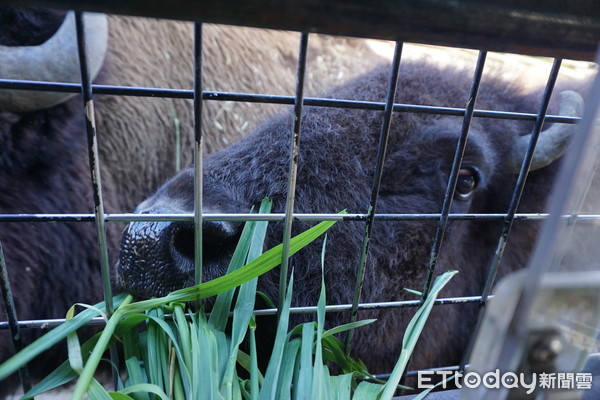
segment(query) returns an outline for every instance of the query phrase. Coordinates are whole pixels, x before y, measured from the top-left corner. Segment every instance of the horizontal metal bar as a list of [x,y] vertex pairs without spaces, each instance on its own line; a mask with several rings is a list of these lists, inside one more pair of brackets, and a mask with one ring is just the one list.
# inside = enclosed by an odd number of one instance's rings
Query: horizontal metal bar
[[[408,301],[382,302],[376,303],[365,303],[359,304],[359,310],[371,310],[397,308],[416,307],[420,306],[420,300],[410,300]],[[20,329],[50,329],[60,325],[66,321],[65,319],[42,319],[38,320],[22,320],[17,322]],[[458,297],[437,299],[434,304],[439,305],[474,303],[481,300],[481,296],[470,296],[466,297]],[[305,314],[317,312],[317,306],[308,306],[306,307],[291,307],[290,312],[294,314]],[[326,306],[326,312],[341,312],[350,311],[352,304],[342,304],[340,305],[332,305]],[[264,309],[255,310],[255,315],[259,316],[274,315],[278,314],[276,308]],[[100,317],[96,317],[85,325],[104,325],[106,322],[104,318]],[[0,322],[0,330],[4,329],[8,329],[8,322]]]
[[[100,85],[92,85],[93,95],[116,95],[140,97],[187,99],[193,99],[194,95],[193,90],[181,89],[155,88]],[[264,103],[290,105],[294,105],[294,97],[290,96],[259,94],[224,92],[203,91],[202,100],[247,102],[254,103]],[[0,79],[0,89],[26,90],[79,93],[81,89],[80,84],[35,81]],[[306,97],[302,103],[306,106],[316,106],[354,109],[383,110],[386,105],[382,102],[359,101]],[[459,108],[401,104],[394,104],[393,111],[398,112],[433,114],[464,117],[465,109]],[[473,117],[496,119],[506,119],[524,121],[535,121],[538,114],[483,110],[474,110]],[[570,123],[577,123],[581,118],[552,115],[548,115],[545,120],[549,122]]]
[[475,3],[471,0],[456,0],[452,1],[424,0],[416,2],[412,0],[290,0],[284,1],[238,0],[219,1],[211,0],[181,0],[174,2],[139,0],[0,0],[0,4],[10,5],[70,9],[161,18],[168,18],[226,24],[340,35],[432,44],[552,57],[561,57],[593,61],[600,35],[600,3],[596,0],[572,0],[568,1],[542,0],[534,2],[520,1],[490,0]]
[[[95,214],[0,214],[0,223],[15,222],[95,222]],[[193,221],[193,214],[105,214],[105,220],[111,222],[158,221]],[[204,220],[209,221],[281,221],[285,218],[285,214],[238,214],[225,213],[221,214],[204,214]],[[367,214],[293,214],[294,221],[363,221],[367,219]],[[382,221],[416,221],[420,220],[435,221],[441,217],[439,213],[432,214],[375,214],[375,219]],[[500,221],[506,218],[507,214],[449,214],[449,220],[467,220]],[[515,215],[515,220],[521,221],[534,220],[546,220],[550,214],[544,213],[523,213]],[[590,214],[574,216],[564,214],[562,218],[571,219],[575,218],[582,221],[594,221],[600,219],[600,214]]]

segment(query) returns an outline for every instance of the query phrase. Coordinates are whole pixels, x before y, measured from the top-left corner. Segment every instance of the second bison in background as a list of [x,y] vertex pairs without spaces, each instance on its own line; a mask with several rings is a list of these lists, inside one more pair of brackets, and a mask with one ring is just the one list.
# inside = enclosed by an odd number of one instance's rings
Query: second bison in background
[[[383,118],[382,111],[313,107],[305,107],[302,122],[295,213],[334,213],[346,208],[351,213],[365,213],[369,202],[377,145]],[[377,211],[381,213],[439,213],[462,123],[461,117],[402,112],[394,114]],[[269,120],[253,134],[206,159],[204,166],[204,207],[207,212],[246,212],[266,195],[274,201],[273,212],[283,213],[286,200],[289,146],[293,115],[285,114]],[[470,134],[452,206],[451,213],[505,213],[511,198],[524,148],[532,128],[532,122],[476,118],[472,122]],[[193,228],[188,222],[142,222],[130,224],[123,238],[117,271],[124,288],[142,297],[163,295],[172,290],[193,284]],[[375,222],[362,297],[363,302],[391,301],[415,298],[402,288],[421,289],[437,224],[431,221],[379,221]],[[447,286],[444,296],[479,295],[500,234],[501,223],[487,220],[451,221],[438,262],[438,272],[457,268],[461,273]],[[396,103],[463,107],[469,99],[470,73],[421,63],[404,63],[401,67]],[[458,363],[472,327],[476,306],[466,304],[435,310],[416,351],[414,367],[433,367]],[[329,304],[351,303],[364,227],[364,222],[339,222],[329,232],[325,261],[325,279]],[[412,314],[405,309],[362,313],[362,317],[377,317],[379,322],[357,330],[353,350],[374,372],[390,372],[400,352],[404,330]],[[556,124],[542,132],[519,212],[543,212],[559,162],[575,125]],[[541,101],[540,93],[524,93],[518,86],[497,77],[487,77],[482,84],[476,108],[535,113]],[[235,222],[205,222],[204,280],[222,275],[243,224]],[[193,170],[184,170],[137,207],[139,213],[193,213]],[[313,244],[293,257],[292,262],[295,278],[293,305],[316,305],[320,287],[320,244]],[[334,98],[383,102],[387,89],[390,68],[382,67],[332,92]],[[528,259],[538,227],[536,223],[516,223],[501,265],[501,274],[523,267]],[[583,101],[577,93],[570,91],[560,93],[561,115],[580,116]],[[277,270],[259,279],[259,289],[276,300],[279,278]],[[273,223],[267,235],[268,248],[280,243],[283,223]],[[339,313],[328,314],[329,324],[344,324],[349,316]],[[294,234],[309,228],[310,223],[294,222]]]

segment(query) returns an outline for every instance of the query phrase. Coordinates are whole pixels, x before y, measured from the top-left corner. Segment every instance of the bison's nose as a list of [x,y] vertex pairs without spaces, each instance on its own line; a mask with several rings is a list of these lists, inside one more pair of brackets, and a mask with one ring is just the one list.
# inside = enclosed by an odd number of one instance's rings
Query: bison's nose
[[[235,222],[223,221],[204,221],[202,228],[202,247],[203,259],[210,261],[220,257],[221,254],[230,252],[231,248],[235,246],[239,233],[240,224]],[[194,268],[195,252],[195,231],[193,223],[185,222],[174,222],[171,236],[170,245],[171,255],[180,267]]]
[[[122,238],[117,271],[121,285],[128,291],[138,296],[146,298],[165,295],[170,292],[193,284],[195,267],[195,232],[193,222],[134,222],[129,225]],[[241,223],[225,221],[204,221],[202,228],[203,268],[204,280],[211,279],[224,273],[240,233]]]

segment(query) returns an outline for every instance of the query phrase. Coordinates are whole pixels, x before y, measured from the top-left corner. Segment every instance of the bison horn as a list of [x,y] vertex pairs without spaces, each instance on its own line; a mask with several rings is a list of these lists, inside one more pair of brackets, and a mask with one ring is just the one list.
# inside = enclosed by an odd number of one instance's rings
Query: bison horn
[[[540,133],[531,165],[530,171],[540,169],[550,164],[564,153],[568,144],[569,140],[576,130],[575,124],[555,123],[552,127]],[[582,115],[583,107],[583,99],[579,94],[573,91],[564,91],[560,93],[560,116],[579,117]],[[531,134],[516,137],[511,155],[510,166],[515,173],[519,172],[527,149],[531,138]]]
[[[5,79],[45,81],[75,83],[80,82],[80,76],[75,27],[75,17],[73,12],[68,12],[61,26],[54,35],[41,45],[33,46],[0,46],[0,78]],[[35,91],[11,90],[1,89],[0,94],[0,110],[16,112],[25,112],[52,107],[65,101],[76,94],[74,93],[45,92]],[[100,69],[107,49],[108,31],[106,16],[101,14],[95,14],[85,13],[84,18],[91,78],[96,76]]]

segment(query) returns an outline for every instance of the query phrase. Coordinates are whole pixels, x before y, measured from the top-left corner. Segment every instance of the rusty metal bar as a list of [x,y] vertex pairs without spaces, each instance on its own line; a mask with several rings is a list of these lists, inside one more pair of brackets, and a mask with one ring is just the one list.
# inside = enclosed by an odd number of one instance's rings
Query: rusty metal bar
[[[11,340],[12,340],[15,351],[18,352],[23,349],[23,342],[20,333],[20,325],[17,314],[5,260],[2,245],[0,241],[0,289],[6,312],[7,322],[2,322],[1,324],[5,324],[10,331]],[[32,388],[27,364],[19,369],[19,375],[24,392],[26,393]]]
[[[367,218],[365,226],[359,262],[357,268],[356,284],[354,290],[350,323],[354,323],[357,319],[358,305],[360,300],[364,279],[369,246],[372,234],[372,230],[382,177],[390,130],[393,111],[393,107],[397,89],[399,75],[399,71],[403,45],[397,41],[391,67],[386,102],[376,158],[376,164],[373,177],[371,195],[368,207]],[[346,336],[345,349],[348,354],[350,352],[352,339],[354,334],[354,330],[350,330]]]
[[89,162],[91,174],[91,180],[93,191],[94,209],[95,220],[97,228],[103,291],[108,313],[112,314],[114,310],[112,299],[111,277],[107,245],[107,241],[104,216],[104,208],[100,172],[98,147],[94,111],[94,105],[92,96],[91,83],[87,58],[87,51],[82,14],[77,11],[76,16],[77,41],[79,56],[81,79],[81,87],[83,98],[83,110],[85,115],[88,149]]
[[203,235],[202,229],[203,221],[203,216],[202,209],[203,201],[202,197],[203,183],[202,169],[203,155],[202,118],[202,110],[203,106],[202,93],[202,24],[196,23],[194,26],[194,135],[195,139],[194,148],[194,236],[195,285],[202,283],[202,257],[203,251],[202,247]]
[[291,234],[293,220],[292,216],[293,214],[299,151],[304,91],[304,84],[308,47],[308,33],[302,33],[300,40],[297,75],[296,76],[296,91],[294,107],[294,120],[290,150],[287,196],[286,203],[284,227],[282,246],[282,260],[280,268],[279,296],[278,303],[281,307],[284,303],[287,287],[287,280]]
[[[92,87],[94,95],[110,95],[144,97],[155,97],[181,99],[194,99],[194,91],[186,89],[152,88],[142,87],[96,85],[95,83]],[[202,100],[221,101],[229,101],[293,105],[295,100],[294,96],[273,95],[246,93],[203,91]],[[4,79],[0,79],[0,89],[27,90],[59,92],[80,92],[80,84]],[[308,106],[335,107],[353,109],[384,110],[386,104],[382,102],[361,101],[305,97],[303,105]],[[460,108],[403,104],[394,104],[394,112],[401,112],[420,113],[461,117],[465,115],[466,109]],[[527,121],[535,121],[538,114],[485,110],[473,110],[473,117],[481,118],[504,119]],[[546,122],[571,123],[577,123],[581,118],[553,115],[547,115]]]
[[475,328],[469,345],[463,357],[462,364],[468,362],[473,348],[475,339],[483,321],[484,310],[487,299],[491,292],[492,287],[496,277],[498,269],[514,220],[514,216],[518,207],[525,185],[532,161],[536,145],[540,135],[542,127],[545,121],[545,117],[559,72],[562,60],[556,58],[550,73],[538,113],[538,117],[532,131],[531,138],[523,161],[521,167],[509,206],[506,219],[504,221],[493,259],[491,262],[480,302],[480,307]]
[[458,141],[442,206],[441,215],[436,232],[430,255],[427,275],[422,292],[422,301],[427,298],[432,280],[448,222],[448,217],[454,196],[460,169],[463,159],[474,109],[483,73],[487,52],[483,51],[479,54],[472,82],[472,86],[470,91],[460,136]]

